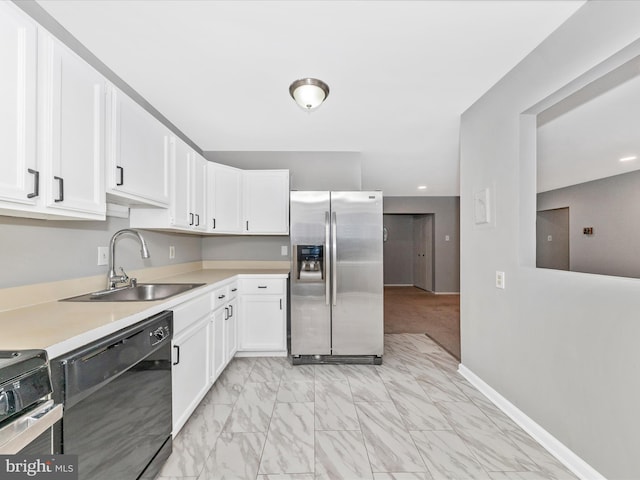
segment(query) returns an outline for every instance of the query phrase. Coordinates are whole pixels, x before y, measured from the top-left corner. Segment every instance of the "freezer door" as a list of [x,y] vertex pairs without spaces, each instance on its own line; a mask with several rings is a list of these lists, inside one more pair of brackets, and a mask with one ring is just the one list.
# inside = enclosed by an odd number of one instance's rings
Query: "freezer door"
[[291,267],[291,294],[290,298],[291,310],[291,355],[331,355],[331,313],[329,281],[330,271],[328,254],[330,227],[330,192],[291,192],[290,213]]
[[382,355],[384,334],[383,317],[383,249],[382,192],[331,192],[332,215],[331,222],[334,266],[332,272],[332,354],[337,355]]

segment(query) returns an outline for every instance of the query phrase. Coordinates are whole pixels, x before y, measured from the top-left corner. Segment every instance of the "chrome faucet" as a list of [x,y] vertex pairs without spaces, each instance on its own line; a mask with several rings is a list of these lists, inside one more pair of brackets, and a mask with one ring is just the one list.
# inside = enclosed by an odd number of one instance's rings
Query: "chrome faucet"
[[115,232],[110,241],[109,250],[110,254],[109,259],[109,268],[107,276],[107,290],[111,290],[115,289],[119,283],[125,283],[125,286],[135,286],[136,282],[137,282],[135,278],[129,278],[124,269],[120,266],[121,275],[116,274],[115,267],[115,250],[116,240],[121,236],[125,234],[130,234],[137,237],[141,245],[141,254],[142,258],[149,258],[150,256],[145,240],[138,231],[131,229],[123,229]]

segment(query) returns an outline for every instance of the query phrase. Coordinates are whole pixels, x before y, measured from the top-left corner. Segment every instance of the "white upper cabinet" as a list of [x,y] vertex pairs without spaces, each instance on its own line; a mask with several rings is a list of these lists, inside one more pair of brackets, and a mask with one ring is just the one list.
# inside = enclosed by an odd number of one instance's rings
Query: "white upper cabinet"
[[18,10],[16,6],[8,2],[0,2],[0,62],[2,69],[0,76],[0,144],[3,150],[0,166],[0,201],[16,202],[28,205],[34,205],[37,198],[35,194],[39,188],[37,183],[39,175],[36,169],[36,69],[37,25]]
[[100,74],[55,39],[9,2],[1,2],[0,7],[0,59],[3,69],[0,80],[0,141],[4,149],[3,158],[0,162],[0,210],[3,214],[41,218],[105,219],[104,160],[104,80]]
[[169,140],[170,174],[170,204],[168,209],[164,209],[146,206],[134,206],[130,212],[130,224],[132,228],[168,229],[192,232],[205,232],[207,227],[206,222],[206,210],[207,162],[205,158],[198,154],[183,141],[172,135]]
[[190,164],[190,190],[189,194],[190,206],[190,212],[194,217],[190,217],[191,225],[194,230],[205,232],[207,229],[207,204],[206,200],[207,188],[207,167],[208,161],[196,152],[192,152]]
[[245,233],[252,234],[289,234],[289,170],[248,170],[243,172],[243,205],[244,221],[243,228]]
[[45,177],[41,179],[44,189],[46,208],[73,212],[74,216],[101,219],[105,219],[104,153],[105,79],[87,63],[63,45],[44,32],[40,32],[39,53],[38,112],[39,124],[39,162],[43,167]]
[[236,168],[210,162],[209,161],[207,167],[208,182],[207,186],[208,206],[207,228],[210,233],[242,233],[242,227],[241,204],[242,171]]
[[107,128],[107,193],[117,198],[116,203],[137,204],[144,204],[165,207],[169,205],[169,132],[167,128],[138,104],[112,85],[108,85]]

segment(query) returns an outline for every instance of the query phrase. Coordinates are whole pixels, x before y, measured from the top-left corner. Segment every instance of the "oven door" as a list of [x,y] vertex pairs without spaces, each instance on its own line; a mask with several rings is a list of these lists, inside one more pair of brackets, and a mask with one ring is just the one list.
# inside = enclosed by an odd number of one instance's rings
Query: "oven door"
[[47,400],[24,414],[12,419],[5,425],[0,428],[0,454],[15,454],[19,453],[28,454],[51,454],[51,428],[56,422],[62,418],[62,405],[54,404],[53,400]]

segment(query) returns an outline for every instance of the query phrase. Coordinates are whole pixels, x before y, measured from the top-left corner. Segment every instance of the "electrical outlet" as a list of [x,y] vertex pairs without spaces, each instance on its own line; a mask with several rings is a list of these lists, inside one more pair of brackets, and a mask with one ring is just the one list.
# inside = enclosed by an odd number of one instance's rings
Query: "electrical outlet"
[[281,256],[287,256],[288,254],[288,246],[284,245],[282,246],[281,247]]
[[97,265],[101,266],[103,265],[107,265],[108,263],[108,247],[98,247],[98,256]]
[[496,270],[496,275],[495,280],[496,288],[505,289],[505,272],[497,271]]
[[445,241],[448,241],[446,242],[450,241],[450,237],[449,235],[445,235]]
[[175,246],[171,245],[170,247],[169,245],[169,259],[174,259],[175,257]]

